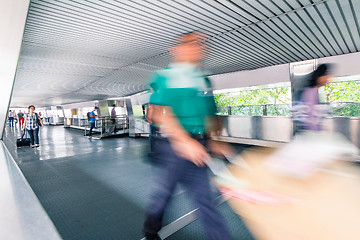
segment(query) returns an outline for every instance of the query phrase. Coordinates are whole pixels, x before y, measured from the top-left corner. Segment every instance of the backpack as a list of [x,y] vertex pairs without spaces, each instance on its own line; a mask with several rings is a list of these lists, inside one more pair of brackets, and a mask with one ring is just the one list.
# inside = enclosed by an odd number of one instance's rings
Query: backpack
[[35,114],[36,118],[36,122],[40,128],[42,126],[41,123],[40,119],[39,121],[39,116],[36,112]]
[[90,119],[90,114],[92,113],[88,112],[87,113],[87,117],[89,121]]

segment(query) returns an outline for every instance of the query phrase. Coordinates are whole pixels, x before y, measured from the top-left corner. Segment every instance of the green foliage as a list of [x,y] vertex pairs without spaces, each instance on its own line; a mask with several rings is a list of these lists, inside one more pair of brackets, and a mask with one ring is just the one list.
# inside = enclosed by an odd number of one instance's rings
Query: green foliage
[[325,91],[326,101],[329,102],[333,110],[333,116],[359,117],[360,117],[360,81],[352,81],[350,82],[341,82],[331,83],[325,86]]
[[339,102],[360,102],[360,82],[356,81],[352,81],[354,82],[345,82],[331,83],[325,86],[326,101],[330,103]]
[[[231,105],[231,114],[233,115],[256,116],[265,114],[269,116],[290,116],[291,100],[291,94],[290,87],[282,87],[280,88],[260,89],[244,91],[240,91],[235,93],[226,93],[218,94],[214,96],[216,104],[219,108],[218,114],[225,115],[229,114],[229,108]],[[328,84],[325,88],[325,96],[326,100],[330,105],[333,110],[333,115],[336,116],[360,117],[360,81],[351,81],[349,82],[337,82]]]
[[356,117],[360,117],[360,103],[333,103],[329,105],[331,105],[333,113],[332,114],[333,116],[337,116]]
[[290,104],[291,102],[290,87],[282,87],[284,88],[261,89],[245,91],[241,91],[236,93],[224,93],[215,95],[215,101],[218,107],[233,106],[254,105],[277,104]]
[[290,116],[291,112],[291,104],[284,104],[282,105],[268,105],[266,110],[267,116]]

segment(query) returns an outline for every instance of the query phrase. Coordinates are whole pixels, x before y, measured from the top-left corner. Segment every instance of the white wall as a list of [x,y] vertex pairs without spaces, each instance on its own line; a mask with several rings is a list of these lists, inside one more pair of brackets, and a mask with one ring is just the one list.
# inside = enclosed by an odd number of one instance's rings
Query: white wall
[[290,77],[289,64],[284,64],[263,68],[247,71],[242,71],[211,76],[210,77],[214,90],[217,90],[233,88],[245,87],[270,84],[282,82],[290,82]]
[[82,108],[88,107],[93,109],[96,106],[98,106],[98,101],[91,101],[87,102],[83,102],[71,104],[68,104],[61,106],[65,109]]
[[132,104],[133,105],[142,105],[148,103],[151,95],[150,91],[145,93],[138,94],[131,96],[130,97]]
[[0,80],[1,84],[0,91],[0,127],[1,131],[0,138],[2,138],[3,129],[7,114],[11,96],[18,60],[20,52],[25,25],[29,4],[29,0],[1,0],[0,15]]
[[338,76],[356,75],[360,75],[360,54],[358,51],[357,53],[353,53],[349,54],[335,56],[318,59],[318,64],[326,63],[330,63],[335,64],[334,74]]

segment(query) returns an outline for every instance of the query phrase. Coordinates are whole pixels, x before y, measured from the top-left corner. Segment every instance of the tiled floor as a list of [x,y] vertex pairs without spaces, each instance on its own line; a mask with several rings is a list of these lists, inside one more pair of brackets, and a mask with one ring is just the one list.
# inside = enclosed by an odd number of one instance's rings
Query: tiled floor
[[[4,141],[46,211],[61,235],[65,239],[102,239],[142,239],[141,228],[144,215],[144,208],[149,190],[149,183],[151,175],[150,165],[147,161],[147,155],[149,151],[148,140],[141,138],[136,139],[127,137],[96,140],[86,138],[80,130],[66,129],[61,126],[45,126],[40,133],[40,148],[34,149],[28,147],[16,148],[15,143],[19,133],[17,129],[6,128]],[[179,187],[170,204],[164,220],[165,225],[193,210],[191,202],[186,193]],[[234,239],[252,239],[242,222],[230,209],[225,202],[219,208],[226,219]],[[197,220],[168,238],[172,240],[181,239],[204,239],[204,234]]]

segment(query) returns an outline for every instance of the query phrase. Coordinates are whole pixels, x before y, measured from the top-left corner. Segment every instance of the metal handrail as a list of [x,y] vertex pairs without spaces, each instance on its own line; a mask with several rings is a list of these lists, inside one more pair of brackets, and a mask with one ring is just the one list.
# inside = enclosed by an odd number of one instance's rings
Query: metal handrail
[[[256,111],[262,114],[255,114],[257,115],[264,116],[268,116],[268,113],[271,107],[275,107],[276,108],[284,106],[288,107],[289,111],[291,108],[291,104],[265,104],[261,105],[248,105],[230,106],[218,107],[218,114],[221,115],[236,115],[234,110],[237,109],[249,109],[249,111],[258,110]],[[251,116],[252,116],[252,114],[246,114],[244,115]],[[255,109],[254,107],[260,107],[259,109]],[[225,110],[226,111],[221,111],[221,110]],[[275,110],[279,110],[281,109],[277,109]]]
[[[113,122],[114,118],[112,118],[108,116],[97,117],[95,121],[95,128],[99,128],[100,130],[100,138],[104,137],[107,134],[111,134],[113,131],[118,130],[123,131],[127,129],[129,129],[129,120],[127,116],[128,115],[120,115],[115,118],[115,125]],[[89,123],[87,119],[85,119],[86,121],[84,126],[85,132],[85,136],[87,133],[87,128],[89,127]],[[112,129],[111,132],[107,130],[111,129]]]
[[[238,114],[234,114],[236,108],[241,110],[241,108],[246,109],[246,108],[250,109],[249,112],[254,111],[255,111],[259,113],[255,115],[262,116],[269,116],[269,110],[271,107],[275,107],[275,110],[286,111],[286,110],[290,111],[284,114],[279,114],[275,116],[291,116],[291,112],[292,104],[265,104],[261,105],[250,105],[228,106],[224,106],[218,107],[218,114],[221,115],[236,115]],[[360,103],[356,102],[330,102],[332,103],[327,102],[326,105],[330,106],[333,112],[340,110],[351,104],[356,104],[360,106]],[[249,114],[243,114],[246,116],[253,116],[251,113]],[[285,106],[289,108],[287,109],[283,108],[283,109],[280,108]],[[256,107],[260,107],[262,109],[253,109]],[[333,105],[342,105],[336,107]],[[346,116],[348,115],[343,115]]]

